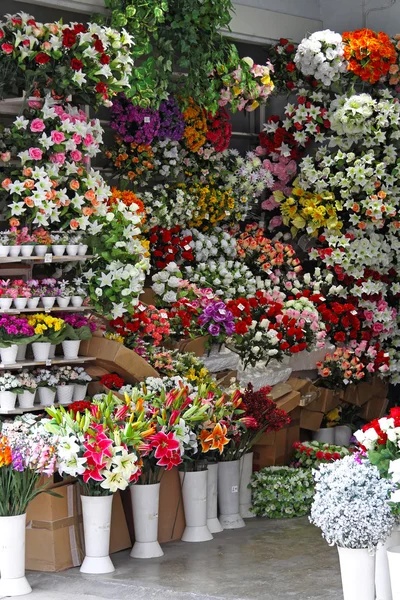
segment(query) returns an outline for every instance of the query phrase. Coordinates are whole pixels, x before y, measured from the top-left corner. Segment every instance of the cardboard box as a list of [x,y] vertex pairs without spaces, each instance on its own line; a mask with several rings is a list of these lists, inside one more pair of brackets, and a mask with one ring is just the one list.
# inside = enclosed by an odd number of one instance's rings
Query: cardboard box
[[374,397],[370,398],[368,402],[363,406],[360,412],[360,417],[367,421],[371,421],[383,417],[386,413],[389,400],[385,396],[385,398],[378,397]]
[[121,376],[127,383],[135,383],[143,380],[147,377],[160,377],[155,369],[140,356],[133,351],[123,346],[121,343],[103,338],[91,338],[93,339],[81,342],[80,351],[81,355],[86,356],[92,356],[96,357],[96,366],[104,368],[109,372],[114,372]]
[[300,428],[305,430],[316,431],[320,428],[324,414],[325,413],[319,412],[315,412],[309,411],[303,408],[300,415]]

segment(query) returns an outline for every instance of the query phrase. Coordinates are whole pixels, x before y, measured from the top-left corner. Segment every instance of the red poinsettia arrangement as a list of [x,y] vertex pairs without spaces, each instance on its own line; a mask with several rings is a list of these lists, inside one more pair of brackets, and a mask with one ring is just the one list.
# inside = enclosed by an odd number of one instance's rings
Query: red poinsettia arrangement
[[207,116],[207,124],[208,130],[206,136],[207,140],[214,148],[216,152],[221,152],[227,149],[229,146],[232,134],[232,125],[230,122],[229,115],[224,107],[220,107],[214,117],[210,112]]
[[149,230],[149,235],[151,258],[154,266],[159,270],[163,269],[169,264],[173,262],[180,264],[185,261],[190,262],[194,260],[194,255],[190,245],[193,236],[184,234],[180,226],[176,226],[172,228],[168,229],[158,226],[154,226]]

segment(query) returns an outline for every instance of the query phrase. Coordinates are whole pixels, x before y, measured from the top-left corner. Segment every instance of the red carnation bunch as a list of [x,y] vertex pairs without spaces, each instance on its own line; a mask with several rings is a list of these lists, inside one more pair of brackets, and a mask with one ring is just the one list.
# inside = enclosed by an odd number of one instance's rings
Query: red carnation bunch
[[170,338],[170,323],[168,317],[168,313],[164,310],[160,310],[152,305],[147,306],[139,302],[135,313],[125,319],[121,317],[110,322],[111,328],[112,326],[116,333],[124,338],[124,345],[129,348],[135,350],[138,343],[142,344],[144,343],[153,346],[161,346]]
[[221,152],[227,149],[229,146],[232,134],[232,125],[230,122],[228,113],[224,107],[220,107],[214,117],[210,112],[207,117],[207,124],[208,130],[206,136],[207,140],[214,148],[216,152]]
[[102,376],[100,380],[100,384],[104,385],[107,388],[113,391],[119,391],[119,390],[124,384],[124,380],[116,374],[109,374]]
[[180,226],[176,226],[172,228],[168,229],[158,226],[154,226],[149,230],[150,252],[153,266],[160,270],[164,269],[167,265],[173,262],[180,264],[193,261],[194,257],[190,244],[192,241],[192,235],[184,235]]

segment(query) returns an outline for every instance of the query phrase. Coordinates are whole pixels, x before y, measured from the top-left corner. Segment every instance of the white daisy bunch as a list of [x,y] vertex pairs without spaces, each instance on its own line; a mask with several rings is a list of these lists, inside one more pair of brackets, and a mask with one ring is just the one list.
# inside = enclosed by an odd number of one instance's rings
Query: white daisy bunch
[[313,33],[308,38],[304,38],[298,47],[294,60],[297,67],[304,76],[312,76],[326,87],[339,80],[341,75],[347,71],[347,64],[344,58],[344,47],[341,35],[328,29]]

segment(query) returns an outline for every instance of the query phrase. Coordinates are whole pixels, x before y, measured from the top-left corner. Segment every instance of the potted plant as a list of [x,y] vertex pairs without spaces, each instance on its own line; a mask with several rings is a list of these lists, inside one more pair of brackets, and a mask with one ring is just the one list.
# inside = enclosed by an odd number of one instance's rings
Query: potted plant
[[32,326],[37,337],[37,341],[32,344],[33,353],[36,361],[46,361],[49,357],[51,345],[61,343],[64,338],[65,322],[61,319],[43,313],[39,313],[28,316],[28,324]]
[[17,361],[18,346],[25,345],[36,340],[38,336],[33,327],[27,318],[11,315],[2,314],[4,315],[0,315],[0,352],[1,362],[4,364],[13,364]]
[[52,242],[50,234],[43,228],[38,228],[32,232],[32,240],[35,245],[35,255],[42,257],[46,254],[48,248]]
[[62,346],[64,354],[64,358],[73,360],[78,358],[80,344],[82,340],[89,340],[96,329],[96,324],[92,321],[91,321],[81,313],[61,313],[60,316],[64,321],[66,325],[64,339],[62,343]]
[[83,367],[76,366],[74,369],[77,375],[74,384],[73,402],[81,401],[85,399],[87,392],[88,384],[92,381],[92,377],[87,373]]
[[18,403],[20,408],[29,408],[34,406],[35,397],[37,388],[37,384],[36,377],[27,369],[23,369],[19,374],[19,385],[20,391],[18,395]]
[[59,307],[62,308],[67,308],[70,303],[72,297],[75,293],[75,289],[71,282],[67,280],[62,280],[58,282],[60,293],[56,300]]
[[366,600],[375,600],[375,554],[378,544],[385,542],[391,533],[395,522],[389,503],[390,494],[393,490],[393,483],[380,477],[379,470],[367,461],[353,456],[348,456],[331,464],[322,464],[314,473],[316,483],[314,500],[312,504],[310,522],[321,528],[322,534],[329,544],[337,546],[339,554],[344,600],[352,600],[356,597]]
[[0,257],[7,257],[9,254],[10,246],[10,242],[8,234],[4,232],[3,232],[1,233],[0,234]]
[[64,232],[60,233],[55,233],[51,234],[51,241],[52,245],[51,246],[53,254],[58,257],[63,256],[66,250],[69,238],[68,234]]
[[18,377],[12,373],[8,371],[4,371],[0,376],[0,406],[1,410],[5,411],[9,411],[15,408],[17,398],[17,394],[21,392],[20,385],[20,381]]
[[24,257],[28,257],[32,256],[35,245],[27,227],[23,227],[17,235],[17,242],[21,247],[21,255]]
[[24,280],[12,280],[12,286],[15,291],[15,296],[13,301],[16,308],[20,310],[26,308],[28,300],[31,295],[31,289]]
[[0,591],[1,596],[18,596],[27,594],[31,592],[31,588],[25,576],[25,544],[26,510],[29,503],[38,495],[46,489],[46,485],[38,485],[40,476],[51,477],[55,471],[56,465],[55,449],[56,445],[51,435],[35,423],[29,425],[24,421],[16,421],[3,424],[0,440],[0,536],[1,540],[0,553],[0,566],[1,570]]
[[38,390],[39,398],[41,406],[51,406],[55,403],[56,390],[59,383],[58,373],[53,370],[47,369],[37,369],[34,373]]

